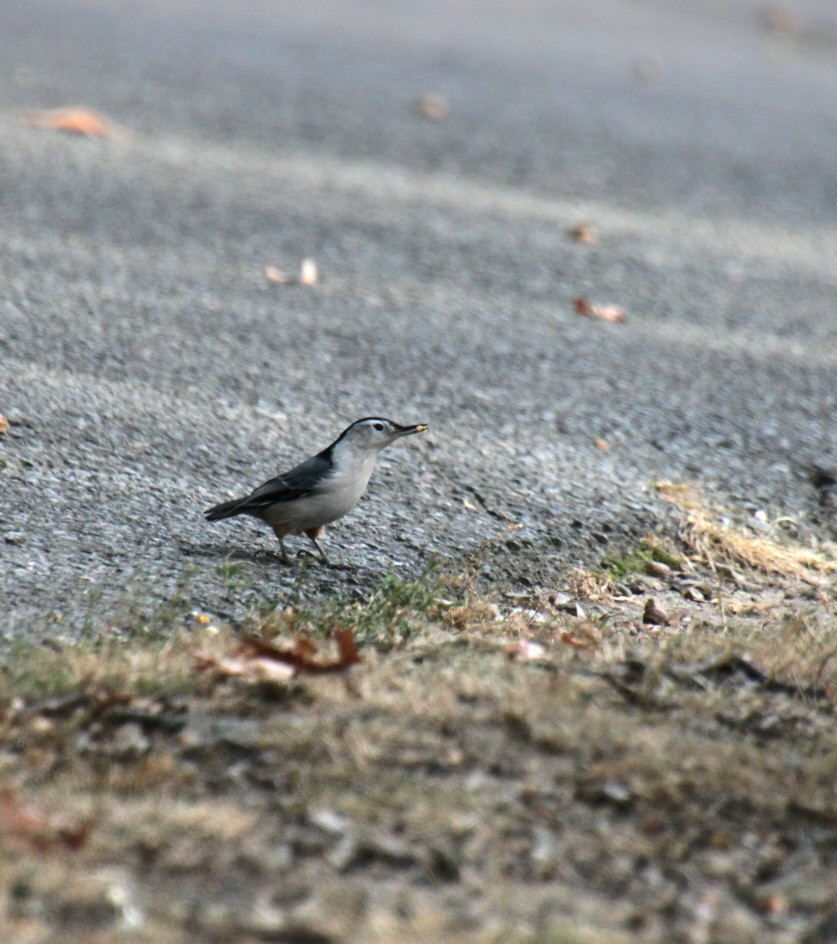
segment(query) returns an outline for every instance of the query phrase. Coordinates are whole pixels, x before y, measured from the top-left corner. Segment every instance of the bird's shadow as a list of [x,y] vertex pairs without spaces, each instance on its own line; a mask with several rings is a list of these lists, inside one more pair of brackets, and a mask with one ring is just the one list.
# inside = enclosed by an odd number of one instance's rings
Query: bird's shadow
[[356,569],[353,565],[330,561],[326,563],[306,549],[302,548],[295,552],[291,551],[287,562],[283,561],[280,552],[269,549],[252,550],[214,543],[196,544],[183,542],[180,546],[180,553],[186,557],[202,557],[225,561],[244,562],[261,565],[271,565],[292,570],[295,567],[314,565],[333,570],[353,571]]
[[188,557],[201,557],[255,563],[273,563],[282,564],[281,554],[268,549],[252,550],[211,543],[203,544],[181,543],[180,548],[181,555]]

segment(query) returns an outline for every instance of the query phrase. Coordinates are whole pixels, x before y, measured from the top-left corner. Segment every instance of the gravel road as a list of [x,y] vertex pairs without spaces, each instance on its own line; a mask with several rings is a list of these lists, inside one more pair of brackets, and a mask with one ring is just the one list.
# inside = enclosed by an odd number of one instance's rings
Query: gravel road
[[[66,2],[0,2],[0,408],[12,425],[0,442],[0,627],[7,637],[105,627],[126,607],[151,609],[178,593],[196,607],[233,615],[326,591],[364,591],[389,573],[417,576],[435,554],[459,559],[493,537],[485,571],[504,585],[552,584],[569,565],[593,562],[667,521],[650,485],[659,478],[700,480],[715,499],[742,514],[792,515],[804,529],[823,526],[804,466],[837,460],[837,15],[829,2],[789,3],[790,22],[769,27],[759,3],[698,0],[499,3],[227,2]],[[282,567],[272,555],[273,537],[249,521],[207,525],[200,510],[263,481],[329,442],[350,421],[367,413],[431,424],[429,436],[388,450],[358,511],[329,531],[326,547],[339,567]],[[96,108],[131,131],[125,138],[83,138],[27,127],[18,111],[73,104]],[[263,267],[294,271],[305,257],[315,258],[321,278],[314,286],[271,286]],[[572,305],[579,296],[625,308],[625,325],[579,318]],[[444,96],[449,114],[438,122],[418,116],[413,103],[425,93]],[[573,242],[567,228],[586,220],[600,231],[594,245]]]

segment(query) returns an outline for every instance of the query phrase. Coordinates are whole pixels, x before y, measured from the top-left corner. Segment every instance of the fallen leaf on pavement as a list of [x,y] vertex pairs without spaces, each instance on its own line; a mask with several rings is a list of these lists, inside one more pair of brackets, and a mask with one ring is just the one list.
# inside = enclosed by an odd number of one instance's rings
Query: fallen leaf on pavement
[[307,258],[301,263],[299,275],[293,275],[279,270],[271,265],[265,265],[264,272],[269,283],[280,285],[297,285],[310,286],[316,284],[318,280],[318,272],[316,264],[313,259]]
[[445,98],[439,95],[433,94],[429,94],[421,97],[415,104],[415,111],[421,117],[433,121],[439,121],[447,117],[448,111],[448,104]]
[[20,840],[40,852],[62,847],[69,850],[77,850],[87,842],[92,825],[92,820],[71,827],[49,817],[39,810],[23,802],[16,790],[10,787],[5,787],[0,790],[0,834],[14,840]]
[[634,76],[641,81],[650,82],[659,78],[661,70],[661,62],[657,56],[650,54],[646,54],[639,56],[633,60],[632,67]]
[[31,126],[82,136],[101,137],[125,137],[126,130],[99,113],[80,107],[70,107],[41,111],[31,111],[21,115],[21,121]]
[[2,414],[0,414],[0,435],[3,435],[7,433],[9,429],[9,423],[6,417]]
[[579,223],[569,229],[568,234],[574,241],[585,244],[595,244],[598,240],[598,231],[596,227],[591,224],[583,223]]
[[800,32],[802,24],[796,13],[783,3],[773,3],[766,6],[762,12],[762,20],[765,30],[770,33],[778,35],[792,35]]
[[267,264],[264,269],[265,275],[268,281],[274,284],[294,284],[296,278],[286,273],[282,272],[275,267]]
[[313,259],[307,258],[301,264],[299,279],[299,284],[308,286],[316,284],[318,280],[318,272],[316,264]]
[[577,313],[581,316],[613,323],[624,323],[628,320],[624,311],[620,306],[614,305],[599,305],[591,303],[587,298],[579,297],[574,301],[574,307]]

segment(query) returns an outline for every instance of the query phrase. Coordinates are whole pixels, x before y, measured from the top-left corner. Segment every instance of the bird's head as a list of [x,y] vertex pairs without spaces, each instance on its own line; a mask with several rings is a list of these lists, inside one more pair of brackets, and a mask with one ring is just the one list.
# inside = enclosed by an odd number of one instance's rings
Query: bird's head
[[426,424],[419,424],[404,426],[386,418],[376,417],[367,417],[356,421],[345,430],[334,444],[335,447],[342,446],[348,446],[355,450],[375,453],[399,439],[406,436],[426,431]]

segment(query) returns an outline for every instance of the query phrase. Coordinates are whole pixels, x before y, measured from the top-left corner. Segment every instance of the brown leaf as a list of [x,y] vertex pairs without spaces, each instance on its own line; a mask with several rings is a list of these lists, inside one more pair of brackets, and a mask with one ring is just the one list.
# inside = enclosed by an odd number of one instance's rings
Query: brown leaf
[[9,423],[6,417],[2,414],[0,414],[0,435],[8,434],[9,427]]
[[415,104],[415,110],[418,115],[426,120],[435,121],[440,121],[447,117],[449,108],[447,100],[443,96],[435,94],[428,94],[421,97]]
[[243,638],[233,655],[217,657],[213,655],[200,654],[196,655],[196,672],[210,671],[223,678],[239,677],[251,681],[262,681],[281,684],[286,683],[299,674],[323,674],[344,671],[361,660],[354,638],[349,630],[339,629],[335,633],[338,649],[338,658],[331,660],[315,659],[316,648],[310,640],[302,638],[296,640],[292,647],[280,648],[259,637],[252,636]]
[[574,241],[585,244],[591,245],[597,242],[599,237],[597,228],[591,224],[585,223],[579,223],[568,229],[568,234]]
[[72,827],[52,819],[38,809],[23,803],[17,791],[7,786],[0,789],[0,834],[14,840],[19,840],[34,849],[42,852],[62,847],[69,850],[77,850],[87,842],[92,826],[92,819]]
[[623,309],[616,305],[600,305],[591,303],[586,297],[580,297],[575,300],[574,305],[575,311],[581,316],[613,323],[626,323],[627,317]]
[[800,17],[784,3],[771,3],[762,10],[762,22],[766,31],[776,35],[792,35],[800,32],[802,25]]
[[247,637],[241,642],[240,651],[245,658],[249,657],[275,661],[289,666],[297,673],[321,674],[342,671],[361,660],[355,641],[350,631],[342,628],[335,631],[339,655],[336,660],[314,660],[315,647],[308,639],[298,639],[292,648],[279,648],[258,637]]
[[593,649],[597,649],[601,647],[601,640],[600,635],[594,624],[587,622],[576,621],[573,626],[571,632],[560,632],[559,637],[560,641],[568,645],[577,650]]
[[125,130],[104,116],[94,111],[80,107],[70,107],[51,110],[28,112],[21,116],[21,121],[31,126],[83,136],[102,137],[125,137]]
[[646,601],[643,612],[642,620],[644,624],[657,625],[669,625],[671,622],[671,618],[667,613],[654,599],[649,597]]

